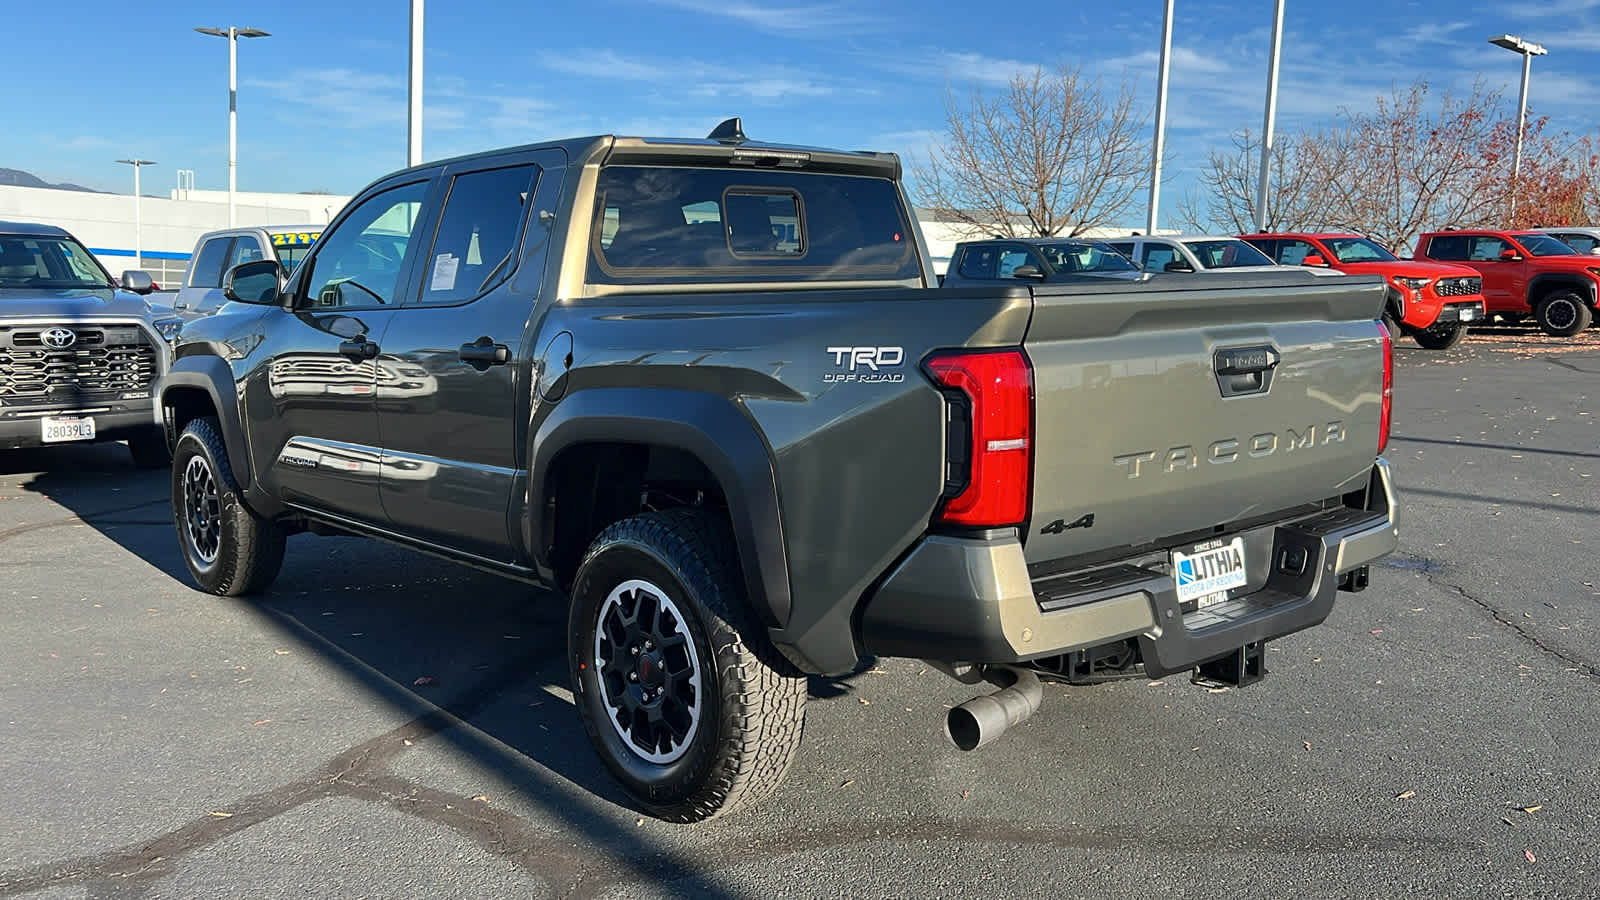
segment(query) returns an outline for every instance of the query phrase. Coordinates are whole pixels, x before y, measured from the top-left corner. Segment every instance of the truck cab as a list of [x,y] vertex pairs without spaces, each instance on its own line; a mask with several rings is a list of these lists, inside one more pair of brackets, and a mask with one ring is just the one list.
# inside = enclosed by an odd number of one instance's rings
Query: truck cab
[[1552,337],[1570,337],[1583,331],[1594,319],[1600,275],[1600,260],[1538,230],[1506,231],[1471,229],[1425,233],[1419,238],[1416,257],[1463,266],[1480,274],[1486,312],[1514,322],[1531,315],[1541,330]]
[[223,229],[205,233],[198,238],[182,283],[171,303],[179,316],[189,319],[214,313],[226,300],[222,291],[223,275],[228,269],[243,262],[261,259],[276,259],[288,273],[305,257],[325,226],[319,225],[270,225]]

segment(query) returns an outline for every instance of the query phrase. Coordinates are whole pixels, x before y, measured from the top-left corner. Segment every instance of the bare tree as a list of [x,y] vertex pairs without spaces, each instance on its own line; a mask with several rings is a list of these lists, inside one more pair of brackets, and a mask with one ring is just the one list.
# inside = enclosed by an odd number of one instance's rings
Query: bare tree
[[1078,68],[1065,66],[1049,72],[1041,68],[1012,76],[1007,88],[991,99],[974,87],[963,105],[949,88],[946,93],[946,142],[915,165],[918,203],[937,210],[974,236],[998,233],[1009,236],[1077,235],[1093,227],[1117,224],[1135,207],[1138,190],[1146,184],[1150,151],[1145,118],[1136,109],[1132,88],[1126,81],[1114,97],[1106,95],[1099,80],[1086,80]]
[[[1302,131],[1296,135],[1280,137],[1271,165],[1266,224],[1267,231],[1302,230],[1329,227],[1333,218],[1329,202],[1328,171],[1339,168],[1339,147],[1323,132]],[[1260,140],[1248,129],[1231,134],[1232,150],[1212,150],[1199,174],[1197,187],[1177,203],[1177,220],[1183,227],[1201,231],[1220,231],[1237,234],[1256,230]]]

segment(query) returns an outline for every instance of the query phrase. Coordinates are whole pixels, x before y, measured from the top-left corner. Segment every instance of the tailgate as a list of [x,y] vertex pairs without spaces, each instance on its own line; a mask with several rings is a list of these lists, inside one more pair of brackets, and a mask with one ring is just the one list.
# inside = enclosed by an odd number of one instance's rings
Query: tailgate
[[1377,323],[1386,292],[1381,278],[1306,278],[1300,273],[1264,273],[1203,279],[1157,276],[1142,284],[1040,287],[1024,345],[1035,371],[1034,495],[1025,555],[1031,566],[1133,546],[1170,545],[1201,532],[1224,533],[1243,523],[1364,486],[1378,445],[1382,389],[1382,340]]

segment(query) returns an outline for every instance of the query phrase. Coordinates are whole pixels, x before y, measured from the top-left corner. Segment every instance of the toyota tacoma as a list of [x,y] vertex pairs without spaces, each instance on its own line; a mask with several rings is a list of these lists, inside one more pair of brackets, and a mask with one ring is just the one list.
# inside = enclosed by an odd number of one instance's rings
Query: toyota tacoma
[[1283,273],[1062,284],[1022,282],[939,289],[893,155],[758,144],[731,119],[702,140],[601,136],[497,151],[405,169],[368,186],[337,217],[290,276],[272,259],[244,262],[224,274],[225,306],[184,326],[160,398],[174,446],[172,490],[179,545],[193,581],[215,595],[243,595],[271,584],[293,532],[380,537],[557,591],[567,599],[567,654],[577,711],[600,758],[643,810],[672,821],[701,821],[773,791],[801,741],[808,673],[849,674],[872,656],[918,657],[963,680],[998,687],[950,711],[943,725],[958,748],[983,745],[1038,706],[1041,677],[1069,681],[1178,673],[1241,686],[1265,675],[1265,642],[1323,622],[1340,591],[1366,588],[1370,563],[1396,547],[1395,502],[1382,452],[1390,430],[1391,354],[1378,279]]
[[1449,230],[1421,235],[1417,247],[1417,257],[1460,264],[1480,273],[1487,312],[1514,323],[1531,314],[1540,329],[1552,337],[1570,337],[1583,331],[1594,319],[1600,275],[1600,262],[1593,254],[1581,253],[1556,238],[1537,231]]

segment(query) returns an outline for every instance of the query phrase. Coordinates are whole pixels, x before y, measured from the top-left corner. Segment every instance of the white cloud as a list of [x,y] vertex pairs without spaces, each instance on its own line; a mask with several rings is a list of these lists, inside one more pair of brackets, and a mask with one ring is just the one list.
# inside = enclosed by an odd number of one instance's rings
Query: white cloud
[[542,65],[552,70],[588,79],[633,82],[657,85],[674,85],[683,93],[698,97],[737,97],[769,101],[790,97],[815,97],[835,94],[837,87],[808,74],[779,65],[733,67],[692,60],[654,60],[622,56],[613,50],[584,49],[565,53],[541,53],[538,58]]
[[884,22],[878,17],[861,15],[854,4],[830,3],[794,7],[745,2],[738,0],[656,0],[661,4],[696,14],[725,18],[760,31],[789,36],[815,35],[820,37],[837,38],[848,33],[858,33],[880,27]]

